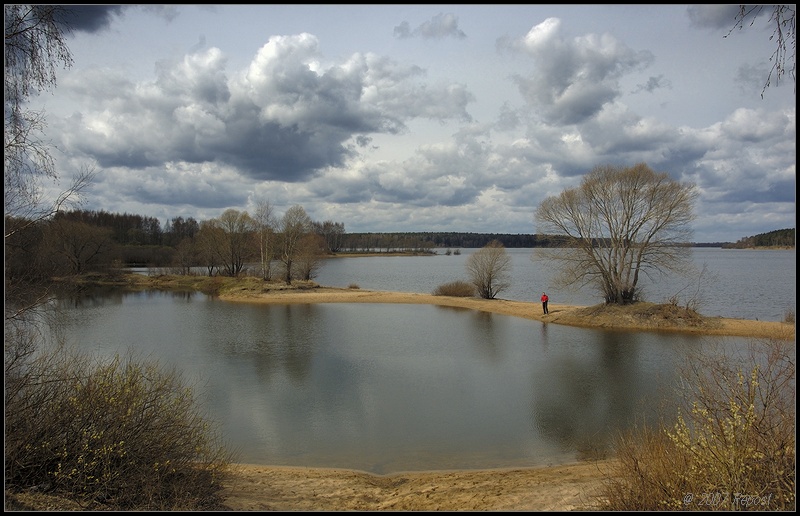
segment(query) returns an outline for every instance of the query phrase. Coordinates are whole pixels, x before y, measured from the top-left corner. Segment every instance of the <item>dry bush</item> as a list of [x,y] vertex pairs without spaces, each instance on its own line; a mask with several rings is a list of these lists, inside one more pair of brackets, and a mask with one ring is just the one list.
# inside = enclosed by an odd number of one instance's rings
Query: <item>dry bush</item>
[[122,509],[187,510],[217,507],[222,478],[231,460],[218,434],[201,413],[190,388],[184,385],[176,371],[165,371],[157,364],[117,358],[104,362],[60,348],[38,353],[14,352],[6,342],[5,485],[7,491],[30,489],[69,497],[87,508],[98,506]]
[[690,361],[684,371],[682,404],[674,419],[663,422],[658,428],[634,430],[621,437],[617,445],[618,467],[606,480],[602,497],[605,510],[795,510],[795,343],[782,340],[751,341],[747,352],[738,353],[728,350],[714,350]]
[[466,297],[472,297],[476,295],[476,289],[474,285],[461,280],[457,280],[438,286],[432,293],[432,295],[439,296]]

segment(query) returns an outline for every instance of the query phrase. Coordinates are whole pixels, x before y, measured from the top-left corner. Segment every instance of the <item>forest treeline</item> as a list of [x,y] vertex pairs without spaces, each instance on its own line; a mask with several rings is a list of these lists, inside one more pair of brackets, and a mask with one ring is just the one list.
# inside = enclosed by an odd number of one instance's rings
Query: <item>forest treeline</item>
[[796,228],[786,228],[743,238],[734,243],[727,243],[722,245],[723,248],[732,248],[737,249],[763,247],[795,247]]
[[[174,266],[179,263],[182,267],[203,265],[201,257],[208,254],[209,245],[219,247],[220,239],[203,239],[203,230],[211,221],[199,221],[193,218],[173,217],[163,226],[157,218],[127,213],[113,213],[105,211],[75,210],[59,212],[51,219],[37,223],[34,231],[32,227],[7,241],[7,266],[19,261],[18,266],[29,269],[34,261],[59,257],[64,269],[77,272],[117,265],[161,267]],[[314,254],[403,252],[434,253],[437,249],[456,250],[463,248],[481,248],[493,241],[498,241],[508,248],[564,247],[569,244],[567,237],[558,235],[497,233],[452,232],[374,232],[347,233],[343,223],[310,221],[305,232],[315,237]],[[795,229],[783,229],[741,239],[735,243],[696,243],[691,245],[703,247],[744,248],[770,246],[795,246]],[[259,253],[251,246],[242,245],[241,261],[257,259]],[[269,231],[280,237],[282,229],[280,224],[275,224]],[[24,227],[24,221],[7,221],[6,226]],[[256,230],[251,228],[250,235],[254,240],[259,237]],[[187,254],[188,243],[193,243],[192,252]]]

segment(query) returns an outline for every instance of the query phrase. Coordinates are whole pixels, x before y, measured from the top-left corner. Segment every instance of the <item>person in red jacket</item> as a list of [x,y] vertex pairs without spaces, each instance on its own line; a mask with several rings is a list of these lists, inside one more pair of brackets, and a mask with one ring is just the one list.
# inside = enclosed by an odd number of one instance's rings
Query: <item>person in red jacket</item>
[[545,292],[543,292],[541,298],[542,305],[544,314],[548,314],[549,313],[548,306],[549,297],[547,296]]

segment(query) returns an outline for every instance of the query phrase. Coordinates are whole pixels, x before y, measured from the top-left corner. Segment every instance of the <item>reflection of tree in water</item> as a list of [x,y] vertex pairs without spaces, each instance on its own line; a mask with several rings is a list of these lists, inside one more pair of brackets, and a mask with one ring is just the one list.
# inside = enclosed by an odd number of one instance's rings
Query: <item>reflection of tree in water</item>
[[303,383],[309,373],[315,348],[319,340],[319,330],[313,304],[288,304],[271,306],[236,307],[241,311],[248,308],[262,312],[254,315],[240,313],[238,317],[226,319],[224,327],[213,323],[214,319],[210,317],[208,331],[219,336],[212,340],[226,356],[239,358],[253,367],[264,381],[270,379],[274,374],[283,370],[295,384]]
[[286,330],[284,348],[285,352],[282,359],[288,375],[293,381],[301,383],[308,376],[311,366],[315,345],[319,336],[315,333],[316,326],[310,322],[316,320],[313,316],[314,307],[308,303],[300,305],[285,305]]
[[[448,312],[464,313],[468,315],[467,320],[469,322],[470,333],[479,337],[473,340],[478,343],[478,350],[484,356],[493,362],[497,362],[503,358],[502,354],[503,350],[502,344],[504,340],[502,336],[497,336],[497,329],[505,326],[501,325],[495,325],[495,320],[492,313],[468,308],[443,306],[436,306],[437,310]],[[447,335],[448,331],[439,329],[443,335]]]
[[494,324],[493,313],[476,310],[469,317],[470,326],[475,335],[481,336],[476,340],[481,354],[493,362],[497,362],[503,359],[503,338],[497,335],[498,327]]
[[[536,428],[543,436],[556,443],[564,450],[577,450],[579,458],[596,458],[605,456],[610,450],[615,432],[642,417],[649,418],[656,415],[643,400],[656,390],[657,379],[642,379],[644,372],[637,366],[638,342],[632,334],[609,332],[590,332],[596,339],[597,353],[589,356],[564,351],[561,357],[554,358],[554,365],[535,379],[533,398],[533,422]],[[645,392],[639,386],[648,383],[650,388]]]

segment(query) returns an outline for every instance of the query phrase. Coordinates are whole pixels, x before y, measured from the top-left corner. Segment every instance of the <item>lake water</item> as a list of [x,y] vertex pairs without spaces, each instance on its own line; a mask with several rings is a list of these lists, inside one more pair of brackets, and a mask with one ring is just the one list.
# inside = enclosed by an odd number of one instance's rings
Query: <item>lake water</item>
[[[708,342],[698,337],[580,329],[479,312],[422,305],[355,304],[269,305],[227,303],[204,295],[149,292],[118,295],[62,304],[66,332],[70,340],[102,356],[128,352],[178,367],[194,386],[212,418],[221,423],[224,435],[241,462],[279,465],[353,468],[378,473],[415,470],[532,466],[566,463],[607,452],[614,432],[636,421],[651,420],[659,414],[658,399],[670,399],[679,361]],[[743,339],[726,339],[726,345],[741,345]]]
[[[179,367],[241,462],[274,465],[349,468],[379,473],[443,469],[521,467],[561,464],[608,453],[615,433],[635,423],[654,421],[675,398],[673,392],[680,366],[689,356],[716,343],[735,348],[747,345],[745,339],[583,329],[469,310],[420,305],[347,304],[264,305],[226,302],[198,293],[109,292],[58,302],[66,338],[101,357],[129,353]],[[699,252],[721,276],[714,285],[719,314],[735,318],[753,310],[762,319],[782,320],[786,305],[794,306],[794,252],[744,251]],[[442,283],[465,277],[463,263],[468,251],[459,256],[347,258],[326,261],[317,280],[322,285],[345,286],[355,282],[366,289],[429,292]],[[548,279],[524,250],[511,250],[516,286],[498,297],[535,300]],[[587,294],[549,291],[554,303],[593,305],[598,301]],[[765,298],[781,309],[767,309]]]

